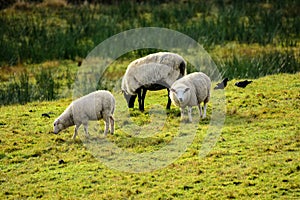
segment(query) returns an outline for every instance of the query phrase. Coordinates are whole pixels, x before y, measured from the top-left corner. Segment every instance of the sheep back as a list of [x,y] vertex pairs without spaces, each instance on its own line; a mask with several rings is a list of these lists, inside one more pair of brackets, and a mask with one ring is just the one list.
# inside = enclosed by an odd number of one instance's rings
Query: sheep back
[[74,121],[89,120],[98,120],[104,118],[102,117],[110,116],[114,113],[115,105],[115,100],[113,96],[109,91],[100,90],[91,93],[78,99],[73,102],[73,106],[72,109]]
[[182,57],[177,54],[166,52],[158,52],[160,53],[151,54],[142,58],[137,59],[129,64],[122,81],[122,90],[129,94],[134,95],[136,94],[136,90],[142,86],[149,87],[151,90],[151,85],[155,84],[159,84],[163,86],[163,87],[157,89],[161,89],[169,87],[173,84],[173,82],[180,78],[186,74],[186,62]]
[[185,75],[186,73],[186,61],[179,55],[174,53],[166,52],[160,52],[156,53],[150,54],[144,57],[137,59],[130,63],[128,67],[142,65],[142,64],[151,63],[159,63],[165,65],[171,66],[174,70],[179,71],[180,71],[180,74]]
[[147,88],[155,90],[153,86],[154,84],[157,85],[161,85],[161,87],[157,87],[157,89],[161,89],[170,87],[173,83],[176,79],[177,80],[180,75],[179,71],[175,71],[170,67],[169,66],[157,63],[146,63],[148,64],[144,64],[137,66],[129,68],[124,77],[123,80],[122,90],[129,94],[134,95],[137,89],[143,86]]
[[[115,106],[115,100],[113,96],[109,91],[100,90],[91,93],[80,98],[72,102],[64,112],[59,118],[64,120],[65,121],[70,120],[68,121],[73,121],[75,125],[85,123],[89,121],[90,120],[98,120],[103,118],[112,116],[114,112]],[[73,118],[74,119],[69,119],[69,118]]]

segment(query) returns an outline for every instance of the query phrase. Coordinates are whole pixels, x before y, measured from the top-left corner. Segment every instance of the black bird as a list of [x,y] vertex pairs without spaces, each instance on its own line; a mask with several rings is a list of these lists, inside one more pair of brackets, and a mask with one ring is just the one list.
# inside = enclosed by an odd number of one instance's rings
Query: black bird
[[235,86],[239,87],[244,88],[249,84],[253,82],[254,81],[250,81],[247,80],[243,81],[237,82],[236,81]]
[[230,80],[228,78],[224,78],[222,82],[221,83],[217,83],[216,87],[214,88],[215,90],[219,89],[223,89],[227,86],[227,82]]
[[58,161],[59,164],[65,164],[66,162],[65,161],[61,159],[61,160]]
[[42,116],[45,117],[50,118],[50,115],[46,113],[43,113]]

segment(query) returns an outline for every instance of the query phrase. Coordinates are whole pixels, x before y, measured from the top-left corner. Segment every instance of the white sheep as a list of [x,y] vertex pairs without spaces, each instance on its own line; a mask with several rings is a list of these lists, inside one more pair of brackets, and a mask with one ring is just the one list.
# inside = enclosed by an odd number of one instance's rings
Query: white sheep
[[84,127],[84,130],[87,136],[89,136],[88,131],[88,121],[95,121],[100,119],[104,119],[105,123],[105,128],[104,133],[106,136],[109,130],[109,124],[110,126],[110,131],[112,135],[114,132],[114,120],[113,115],[115,108],[115,99],[112,94],[108,91],[102,90],[98,90],[82,97],[72,102],[66,109],[54,122],[54,133],[56,134],[65,129],[71,126],[75,125],[75,131],[73,137],[75,139],[79,128],[83,123]]
[[127,101],[129,108],[133,108],[136,97],[138,96],[139,108],[142,111],[144,111],[144,101],[146,94],[147,90],[153,91],[157,90],[166,89],[168,90],[168,100],[167,109],[170,109],[171,104],[171,100],[169,97],[169,87],[179,78],[180,78],[186,74],[186,61],[179,55],[174,53],[166,52],[160,52],[158,53],[150,54],[144,57],[138,59],[134,61],[129,64],[124,76],[122,80],[122,86],[121,86],[124,96]]
[[[201,72],[195,72],[190,74],[189,74],[178,80],[173,83],[170,90],[170,97],[174,105],[180,107],[181,115],[181,120],[185,119],[184,118],[184,109],[187,105],[188,107],[188,112],[189,122],[192,122],[192,115],[191,117],[192,110],[192,106],[198,106],[200,114],[200,118],[204,118],[206,117],[206,113],[207,103],[210,99],[210,95],[211,81],[209,77],[205,74]],[[201,102],[204,102],[204,112],[202,116]]]

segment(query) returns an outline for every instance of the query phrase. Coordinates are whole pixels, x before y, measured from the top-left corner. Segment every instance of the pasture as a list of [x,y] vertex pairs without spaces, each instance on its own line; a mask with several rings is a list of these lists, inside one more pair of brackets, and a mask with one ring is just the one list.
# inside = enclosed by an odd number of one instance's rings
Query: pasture
[[[234,86],[235,79],[230,81],[225,91],[226,97],[226,119],[220,136],[216,144],[206,157],[199,157],[199,152],[209,124],[209,119],[199,122],[195,137],[191,145],[186,149],[185,153],[168,166],[151,172],[137,173],[124,172],[112,169],[96,158],[92,154],[83,144],[81,140],[72,141],[73,128],[68,129],[56,135],[52,133],[52,121],[65,109],[72,99],[62,99],[55,101],[34,102],[23,105],[10,105],[1,107],[0,127],[1,131],[1,198],[16,199],[30,198],[79,199],[190,199],[251,199],[255,198],[264,199],[282,198],[287,199],[298,199],[300,195],[300,167],[299,152],[300,148],[299,121],[300,89],[299,85],[300,73],[295,74],[281,74],[268,76],[253,80],[252,84],[243,89]],[[108,135],[108,139],[127,151],[143,152],[154,151],[172,140],[173,135],[165,136],[169,129],[163,129],[160,134],[137,139],[122,133],[116,124],[116,135]],[[131,111],[137,123],[141,123],[147,117],[149,108],[154,104],[161,104],[163,108],[166,102],[166,98],[157,98],[158,94],[165,97],[165,91],[149,92],[146,101],[146,113],[141,113],[136,109]],[[178,122],[179,109],[172,106],[165,126],[172,126]],[[50,118],[41,117],[44,112],[50,113]],[[101,134],[94,137],[101,137],[103,126],[101,121]],[[82,127],[79,135],[84,135]]]
[[[223,199],[300,199],[300,66],[299,35],[300,31],[299,2],[294,0],[242,1],[194,0],[159,1],[151,0],[140,1],[106,0],[85,1],[75,0],[57,0],[21,1],[0,1],[0,186],[0,199]],[[228,77],[230,81],[224,91],[212,91],[212,100],[208,103],[207,118],[193,123],[180,123],[180,110],[173,105],[166,113],[167,94],[166,90],[146,93],[145,112],[138,111],[136,102],[134,109],[128,109],[121,94],[115,91],[129,63],[135,59],[162,50],[148,48],[129,51],[112,62],[104,73],[104,79],[89,81],[100,89],[110,90],[117,98],[115,134],[103,137],[103,121],[90,123],[91,139],[85,138],[82,126],[79,131],[79,137],[73,142],[74,126],[57,134],[53,134],[53,122],[71,102],[77,73],[83,68],[82,64],[86,57],[97,45],[118,33],[140,27],[159,27],[177,31],[194,39],[209,53],[222,77]],[[225,95],[225,120],[220,133],[211,138],[208,133],[212,125],[215,101],[220,93]],[[161,160],[157,159],[157,166],[149,165],[143,156],[151,155],[172,144],[175,139],[192,141],[186,147],[178,143],[181,153],[173,157],[176,149],[161,156],[172,161],[159,166]],[[133,157],[114,160],[114,151],[105,146],[108,142]],[[254,81],[245,88],[237,88],[233,83],[246,79]],[[203,157],[202,150],[210,139],[216,142]],[[188,63],[187,70],[190,74],[198,67]],[[95,142],[98,146],[90,147]],[[96,154],[102,150],[104,154]],[[212,88],[217,84],[213,81]]]

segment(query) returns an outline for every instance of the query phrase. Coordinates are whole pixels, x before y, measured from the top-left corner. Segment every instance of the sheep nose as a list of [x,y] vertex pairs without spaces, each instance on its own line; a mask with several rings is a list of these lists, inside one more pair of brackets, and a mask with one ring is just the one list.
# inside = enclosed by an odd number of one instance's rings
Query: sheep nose
[[182,102],[184,100],[181,98],[179,98],[179,101]]

